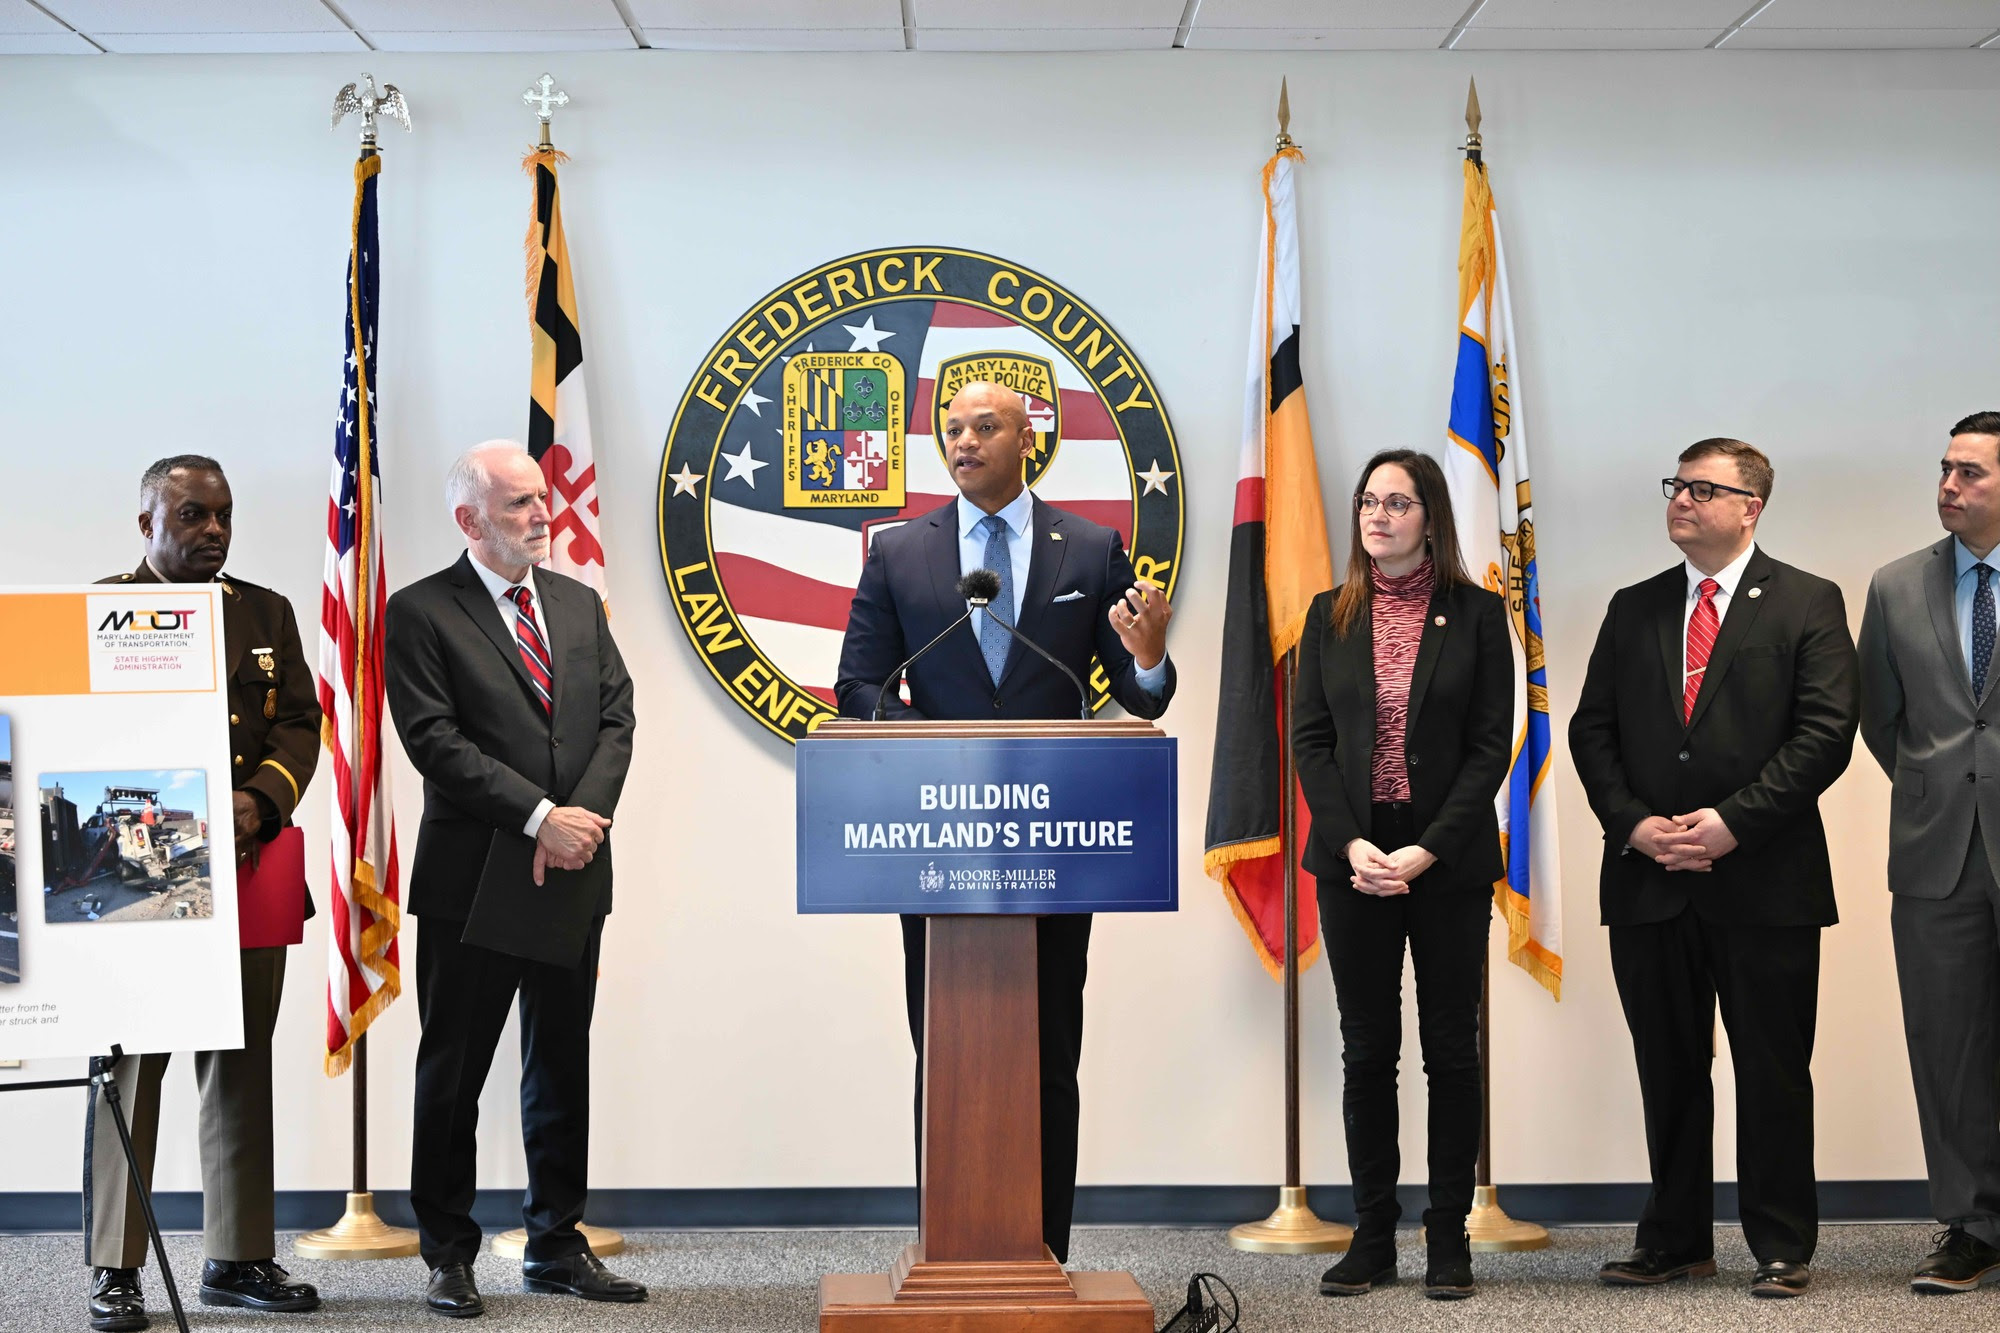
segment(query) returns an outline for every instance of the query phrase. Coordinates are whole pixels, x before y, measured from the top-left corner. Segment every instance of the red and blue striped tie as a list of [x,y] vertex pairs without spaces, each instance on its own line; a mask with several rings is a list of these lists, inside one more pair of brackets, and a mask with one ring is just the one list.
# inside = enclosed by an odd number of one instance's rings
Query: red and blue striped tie
[[545,714],[552,714],[552,665],[548,648],[533,609],[533,595],[524,585],[509,589],[507,595],[518,607],[515,630],[522,658],[537,698]]

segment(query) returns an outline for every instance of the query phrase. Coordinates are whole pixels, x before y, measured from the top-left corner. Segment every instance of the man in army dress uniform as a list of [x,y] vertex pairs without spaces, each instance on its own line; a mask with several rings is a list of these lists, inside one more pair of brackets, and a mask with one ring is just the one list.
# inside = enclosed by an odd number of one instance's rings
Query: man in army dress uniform
[[[321,712],[291,606],[279,593],[222,575],[232,533],[232,496],[220,465],[209,457],[182,455],[155,462],[142,476],[140,526],[146,557],[136,569],[104,583],[217,583],[221,588],[228,680],[234,847],[239,866],[246,864],[289,823],[318,759]],[[312,1285],[291,1281],[275,1260],[271,1047],[287,955],[283,946],[241,950],[244,1048],[196,1053],[204,1208],[204,1263],[199,1294],[203,1304],[286,1312],[313,1311],[320,1301]],[[93,1330],[128,1331],[148,1328],[137,1271],[146,1258],[148,1231],[114,1121],[93,1102],[86,1128],[86,1226],[92,1279],[88,1310]],[[114,1071],[141,1171],[150,1182],[166,1053],[121,1058]]]

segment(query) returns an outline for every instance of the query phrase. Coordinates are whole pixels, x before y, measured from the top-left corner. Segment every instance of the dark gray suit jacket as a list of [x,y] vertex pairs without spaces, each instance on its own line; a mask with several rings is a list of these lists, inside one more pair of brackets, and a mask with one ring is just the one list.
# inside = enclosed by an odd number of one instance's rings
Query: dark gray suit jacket
[[[629,767],[635,726],[632,683],[611,635],[601,601],[589,586],[543,569],[534,571],[539,617],[554,663],[553,716],[543,713],[502,613],[464,554],[455,565],[394,593],[386,613],[386,688],[395,726],[412,764],[425,780],[425,808],[410,880],[410,912],[462,921],[468,914],[494,831],[520,832],[542,798],[612,816]],[[611,910],[611,880],[606,874],[597,913]],[[596,855],[609,860],[609,836]]]
[[1861,737],[1892,781],[1888,886],[1892,892],[1920,898],[1944,898],[1952,892],[1964,867],[1975,818],[1984,829],[1988,859],[2000,876],[1995,850],[2000,844],[2000,692],[1993,689],[1998,670],[1976,691],[1965,662],[1954,606],[1954,538],[1938,543],[1878,569],[1869,586],[1860,637]]

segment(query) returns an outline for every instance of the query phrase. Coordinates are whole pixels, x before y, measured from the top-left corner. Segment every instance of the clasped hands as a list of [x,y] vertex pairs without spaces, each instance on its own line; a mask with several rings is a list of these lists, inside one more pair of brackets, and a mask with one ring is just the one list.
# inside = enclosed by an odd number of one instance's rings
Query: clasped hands
[[575,806],[559,806],[550,810],[538,827],[532,877],[537,887],[544,883],[545,870],[550,867],[567,870],[580,870],[591,861],[613,821],[584,808]]
[[1417,845],[1406,846],[1393,852],[1383,852],[1366,839],[1355,838],[1346,846],[1345,854],[1354,872],[1350,879],[1352,888],[1372,896],[1392,896],[1409,893],[1409,883],[1434,865],[1437,858],[1430,852]]
[[1709,872],[1715,860],[1737,848],[1736,838],[1713,807],[1705,807],[1691,813],[1672,817],[1649,816],[1637,825],[1628,839],[1629,845],[1670,871]]

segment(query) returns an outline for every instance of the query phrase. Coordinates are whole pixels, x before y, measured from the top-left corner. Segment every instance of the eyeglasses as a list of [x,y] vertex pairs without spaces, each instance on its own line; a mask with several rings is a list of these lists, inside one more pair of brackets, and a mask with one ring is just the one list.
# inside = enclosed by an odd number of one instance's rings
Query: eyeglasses
[[1363,493],[1355,497],[1356,512],[1364,517],[1374,512],[1378,505],[1394,517],[1401,517],[1407,514],[1412,507],[1422,505],[1422,501],[1397,493],[1379,498],[1372,493]]
[[1676,499],[1683,490],[1690,492],[1694,501],[1707,504],[1719,492],[1750,497],[1754,497],[1756,492],[1706,480],[1685,480],[1678,478],[1666,478],[1662,480],[1663,495],[1670,500]]

